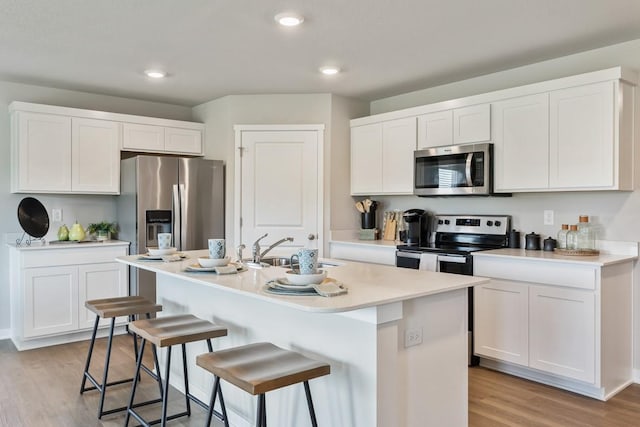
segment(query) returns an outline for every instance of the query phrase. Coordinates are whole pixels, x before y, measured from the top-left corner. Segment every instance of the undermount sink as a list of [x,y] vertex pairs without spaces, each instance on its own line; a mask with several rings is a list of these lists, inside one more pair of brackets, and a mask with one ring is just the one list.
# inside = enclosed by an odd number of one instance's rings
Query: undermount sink
[[[286,268],[291,268],[290,257],[284,257],[268,256],[261,259],[261,264],[267,264],[264,266],[276,266]],[[332,263],[322,262],[318,262],[318,268],[324,268],[335,267],[339,264]],[[246,265],[251,265],[253,261],[250,257],[242,260],[242,262],[248,264]],[[298,263],[294,263],[294,267],[298,267]]]

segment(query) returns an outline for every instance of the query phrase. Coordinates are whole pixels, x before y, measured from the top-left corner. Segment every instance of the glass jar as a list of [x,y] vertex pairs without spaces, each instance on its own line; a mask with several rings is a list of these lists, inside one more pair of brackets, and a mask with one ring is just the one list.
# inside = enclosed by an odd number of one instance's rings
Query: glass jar
[[567,234],[566,245],[566,249],[569,250],[577,250],[578,248],[578,231],[577,225],[570,225],[569,230]]
[[557,236],[557,248],[562,249],[566,249],[567,247],[567,234],[569,230],[569,225],[567,224],[562,224],[561,229],[558,233]]
[[581,215],[579,218],[579,222],[577,226],[578,235],[577,236],[577,249],[582,250],[595,250],[595,241],[593,229],[592,225],[589,222],[589,217],[585,215]]

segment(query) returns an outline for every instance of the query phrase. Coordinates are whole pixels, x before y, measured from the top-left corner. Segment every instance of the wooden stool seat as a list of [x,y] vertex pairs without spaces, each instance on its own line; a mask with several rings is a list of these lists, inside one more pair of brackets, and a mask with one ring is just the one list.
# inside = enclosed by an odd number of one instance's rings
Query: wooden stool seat
[[143,319],[135,321],[129,324],[130,330],[151,343],[159,347],[165,347],[192,342],[215,338],[227,335],[227,328],[223,326],[217,325],[189,314],[152,319]]
[[[124,426],[128,426],[131,415],[143,426],[148,426],[160,423],[163,427],[168,420],[191,415],[191,400],[212,413],[207,404],[201,401],[189,391],[186,344],[198,341],[206,341],[208,350],[212,351],[211,339],[226,336],[227,328],[199,318],[190,314],[183,315],[175,315],[151,319],[139,319],[129,324],[129,330],[142,338],[137,358],[135,380],[139,377],[145,346],[148,340],[155,352],[157,347],[167,347],[164,380],[164,386],[161,391],[162,413],[159,419],[151,421],[145,420],[134,408],[154,401],[134,404],[137,386],[137,380],[133,382]],[[185,411],[171,415],[167,414],[172,350],[174,345],[181,345],[184,385]],[[223,414],[215,414],[228,425],[224,403],[221,390],[217,390],[223,412]]]
[[259,395],[280,388],[329,374],[331,366],[326,363],[308,358],[298,353],[280,348],[270,343],[256,343],[197,356],[197,365],[230,383],[253,395]]
[[[308,380],[330,374],[330,364],[311,359],[294,351],[286,350],[269,343],[261,342],[200,355],[196,359],[196,364],[214,375],[214,385],[209,406],[209,412],[204,426],[209,426],[211,421],[213,408],[220,389],[220,379],[224,380],[253,395],[257,395],[258,399],[256,419],[256,427],[266,427],[267,423],[266,408],[266,393],[287,386],[299,383],[303,383],[312,426],[317,427],[317,423]],[[225,427],[229,426],[225,421]]]
[[[98,412],[99,419],[104,415],[126,410],[126,406],[104,411],[105,395],[107,387],[133,381],[131,378],[108,382],[108,378],[112,344],[115,327],[116,317],[127,316],[130,321],[135,321],[135,317],[144,314],[148,319],[152,314],[162,311],[162,306],[139,296],[126,296],[91,300],[85,301],[85,307],[96,315],[80,389],[80,394],[92,390],[100,390],[100,398]],[[97,332],[101,318],[110,319],[110,325],[102,380],[100,384],[89,371]],[[160,376],[147,367],[140,367],[157,381],[161,390],[161,380]],[[132,334],[134,354],[138,353],[136,336]],[[156,353],[154,350],[154,362],[156,367],[158,366]],[[88,379],[93,386],[85,386]]]
[[128,316],[151,313],[156,313],[162,310],[162,306],[149,301],[143,297],[137,296],[127,296],[125,297],[119,297],[91,300],[85,301],[85,307],[97,315],[103,318],[110,318],[124,316]]

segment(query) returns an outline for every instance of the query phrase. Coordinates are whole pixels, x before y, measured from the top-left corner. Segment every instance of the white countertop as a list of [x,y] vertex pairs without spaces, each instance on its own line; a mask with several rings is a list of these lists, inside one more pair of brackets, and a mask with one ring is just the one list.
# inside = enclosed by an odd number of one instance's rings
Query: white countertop
[[188,258],[182,261],[174,262],[152,261],[141,260],[139,255],[117,257],[118,261],[136,267],[185,280],[185,285],[194,284],[208,286],[306,311],[321,312],[344,312],[437,294],[486,283],[488,279],[476,277],[408,269],[372,264],[346,261],[326,260],[339,265],[334,267],[328,267],[328,276],[342,282],[349,290],[347,294],[334,297],[308,296],[282,296],[266,293],[263,289],[267,281],[284,276],[285,269],[280,267],[272,267],[261,269],[251,269],[237,274],[225,275],[216,275],[215,273],[185,272],[186,267],[197,262],[197,257],[207,255],[207,250],[185,252]]
[[590,256],[573,256],[561,255],[555,252],[538,250],[512,249],[507,248],[501,249],[473,252],[473,257],[491,257],[524,259],[528,260],[583,264],[589,264],[597,266],[603,266],[610,265],[637,259],[637,255],[617,254],[612,254],[602,253],[598,255]]
[[83,243],[75,242],[56,244],[35,242],[30,245],[22,244],[17,246],[15,242],[11,243],[7,243],[7,246],[20,250],[41,250],[64,249],[82,249],[95,247],[116,246],[129,246],[130,242],[127,241],[111,240],[105,241],[83,241]]
[[334,244],[343,244],[358,245],[371,246],[393,250],[395,251],[396,247],[399,243],[395,241],[379,240],[362,240],[355,238],[347,238],[343,239],[335,239],[330,241],[330,243]]

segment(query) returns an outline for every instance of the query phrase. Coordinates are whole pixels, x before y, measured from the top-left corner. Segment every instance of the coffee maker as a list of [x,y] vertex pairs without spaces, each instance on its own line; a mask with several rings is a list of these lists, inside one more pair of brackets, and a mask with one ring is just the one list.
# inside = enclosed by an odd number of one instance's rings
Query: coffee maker
[[406,225],[405,236],[404,242],[409,246],[426,246],[428,242],[428,232],[429,224],[427,212],[421,209],[409,209],[403,213],[402,217]]

